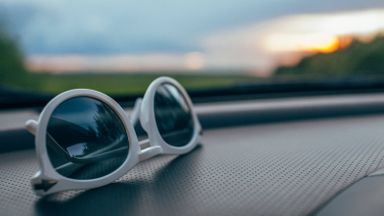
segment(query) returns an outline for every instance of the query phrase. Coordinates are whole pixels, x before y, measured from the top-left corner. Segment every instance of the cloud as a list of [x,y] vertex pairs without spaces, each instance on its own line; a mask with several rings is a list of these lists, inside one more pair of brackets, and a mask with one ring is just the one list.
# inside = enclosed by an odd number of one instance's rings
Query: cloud
[[[55,68],[71,70],[83,69],[120,71],[124,69],[135,70],[153,70],[157,68],[166,70],[191,68],[213,70],[232,70],[269,71],[281,62],[288,63],[295,62],[303,56],[302,50],[307,50],[315,44],[325,46],[335,40],[335,36],[346,34],[365,35],[383,27],[383,9],[372,10],[367,8],[379,8],[384,6],[384,1],[380,0],[330,0],[316,1],[294,0],[277,0],[265,1],[243,0],[226,1],[208,0],[183,1],[175,0],[164,1],[88,0],[69,1],[61,0],[0,0],[0,16],[3,11],[26,54],[28,65],[34,68],[54,68],[54,63],[60,66]],[[339,12],[354,9],[350,12]]]
[[192,53],[178,54],[171,54],[163,53],[134,55],[130,54],[124,54],[100,56],[84,55],[31,55],[26,61],[26,65],[30,70],[42,72],[46,71],[59,73],[66,72],[79,72],[83,71],[100,72],[127,72],[131,71],[135,72],[139,71],[144,72],[164,71],[173,72],[180,70],[187,71],[193,71],[201,69],[204,65],[204,59],[202,54],[197,52],[190,52]]
[[371,10],[320,14],[305,14],[281,17],[264,22],[249,25],[238,28],[232,28],[214,33],[200,40],[198,44],[202,47],[200,52],[172,52],[130,53],[97,55],[87,54],[63,54],[57,55],[46,54],[29,56],[27,63],[30,69],[36,70],[59,71],[149,71],[203,70],[235,70],[250,71],[263,76],[268,75],[274,67],[281,63],[290,64],[297,62],[302,56],[312,52],[327,51],[334,51],[339,44],[335,44],[340,36],[350,35],[362,37],[369,36],[380,31],[384,30],[384,9],[375,9]]
[[264,22],[274,18],[293,14],[345,10],[384,6],[384,2],[380,0],[342,0],[338,1],[330,0],[315,1],[297,0],[275,0],[265,1],[243,0],[232,0],[228,1],[206,0],[182,1],[178,0],[158,1],[96,0],[79,0],[75,1],[57,0],[0,0],[0,8],[6,9],[8,18],[27,55],[38,54],[107,54],[128,53],[132,54],[155,53],[181,53],[197,51],[202,51],[203,47],[198,42],[213,33],[224,29],[231,29],[247,25]]

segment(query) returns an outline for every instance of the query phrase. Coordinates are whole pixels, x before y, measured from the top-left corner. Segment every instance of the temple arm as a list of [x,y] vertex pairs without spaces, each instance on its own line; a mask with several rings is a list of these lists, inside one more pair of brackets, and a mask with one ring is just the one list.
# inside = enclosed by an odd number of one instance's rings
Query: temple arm
[[140,110],[142,102],[142,98],[138,98],[135,102],[134,107],[131,113],[130,117],[130,121],[134,127],[137,123],[139,123],[140,114]]

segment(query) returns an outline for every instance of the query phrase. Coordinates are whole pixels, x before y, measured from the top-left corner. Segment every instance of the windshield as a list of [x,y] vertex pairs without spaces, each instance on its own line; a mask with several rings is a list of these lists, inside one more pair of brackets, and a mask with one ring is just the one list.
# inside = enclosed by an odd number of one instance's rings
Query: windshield
[[153,79],[161,75],[171,76],[180,81],[188,90],[211,89],[237,86],[247,84],[257,85],[261,83],[287,83],[301,81],[321,80],[330,83],[336,80],[381,80],[384,67],[384,0],[325,0],[319,1],[297,0],[274,0],[270,1],[236,0],[223,1],[211,0],[200,0],[188,1],[170,0],[166,1],[88,0],[67,1],[63,0],[0,0],[0,97],[0,104],[16,98],[3,95],[39,93],[41,95],[53,95],[72,88],[91,88],[113,95],[135,95],[142,94]]

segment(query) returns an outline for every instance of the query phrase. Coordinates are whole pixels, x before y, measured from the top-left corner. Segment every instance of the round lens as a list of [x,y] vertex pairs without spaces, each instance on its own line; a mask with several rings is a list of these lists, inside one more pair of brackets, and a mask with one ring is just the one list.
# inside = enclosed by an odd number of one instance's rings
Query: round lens
[[186,100],[181,92],[174,85],[168,84],[161,84],[157,89],[155,94],[154,103],[154,110],[157,127],[158,127],[160,134],[165,142],[166,142],[170,145],[180,147],[185,145],[189,143],[193,137],[194,129],[194,124],[192,115],[191,110]]
[[66,177],[73,179],[80,179],[85,180],[97,178],[105,176],[111,173],[121,166],[127,158],[128,152],[128,138],[123,123],[115,112],[105,103],[93,98],[81,96],[69,99],[61,103],[53,112],[48,122],[46,138],[47,150],[50,161],[57,172]]

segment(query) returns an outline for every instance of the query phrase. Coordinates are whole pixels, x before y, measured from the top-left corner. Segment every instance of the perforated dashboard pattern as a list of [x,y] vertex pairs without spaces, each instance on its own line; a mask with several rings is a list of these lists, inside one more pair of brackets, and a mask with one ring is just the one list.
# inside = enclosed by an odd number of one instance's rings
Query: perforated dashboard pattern
[[170,156],[158,157],[140,164],[115,183],[101,188],[80,192],[68,192],[40,199],[33,194],[30,188],[29,179],[37,169],[34,152],[29,150],[0,155],[0,215],[212,215],[305,215],[315,211],[341,190],[379,168],[384,167],[384,116],[362,117],[306,121],[210,130],[205,132],[202,146],[191,153],[180,157]]

